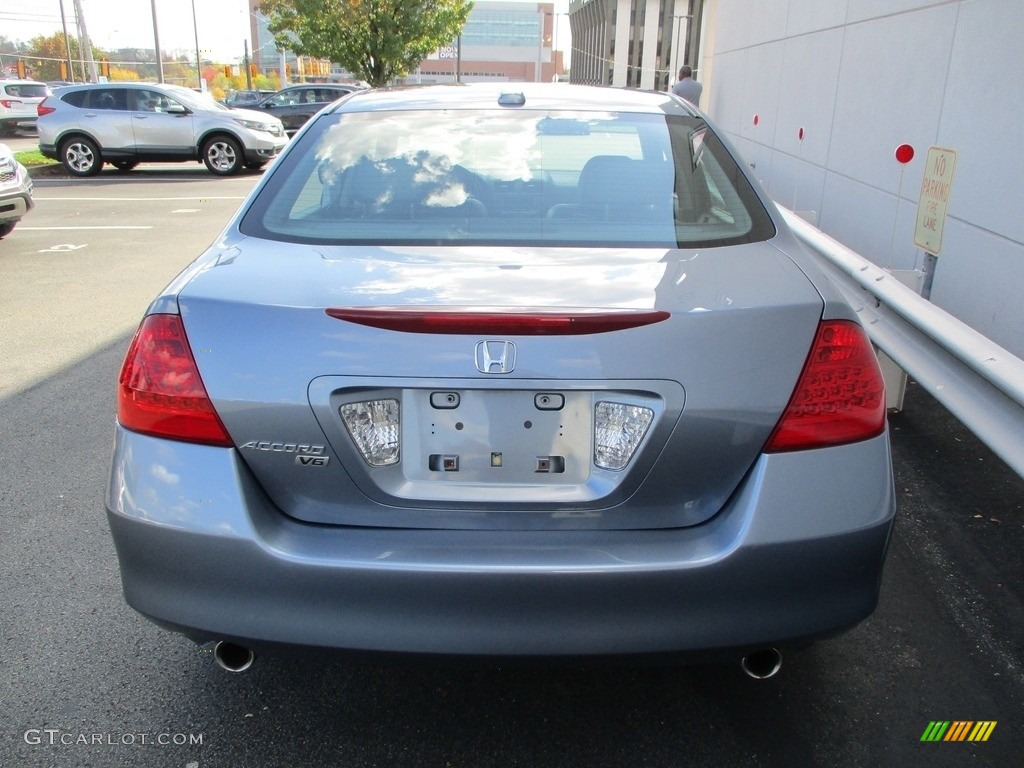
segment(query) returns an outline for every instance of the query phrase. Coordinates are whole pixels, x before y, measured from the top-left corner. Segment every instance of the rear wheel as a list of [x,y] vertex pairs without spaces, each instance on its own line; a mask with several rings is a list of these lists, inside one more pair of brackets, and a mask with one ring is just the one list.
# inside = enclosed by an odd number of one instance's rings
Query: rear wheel
[[6,223],[0,223],[0,239],[4,238],[12,232],[15,226],[15,222],[8,222]]
[[60,158],[63,165],[70,174],[81,177],[93,176],[99,173],[102,167],[102,162],[97,145],[91,140],[85,137],[75,137],[64,142],[60,149]]
[[228,136],[216,136],[205,142],[202,148],[202,155],[203,161],[210,172],[216,175],[231,175],[240,171],[243,165],[243,157],[241,147],[236,140]]

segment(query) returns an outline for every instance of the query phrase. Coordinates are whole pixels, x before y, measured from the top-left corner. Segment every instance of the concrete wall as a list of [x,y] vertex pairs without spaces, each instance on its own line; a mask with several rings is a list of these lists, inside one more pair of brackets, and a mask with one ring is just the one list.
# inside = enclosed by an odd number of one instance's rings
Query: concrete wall
[[[925,254],[913,244],[916,214],[927,149],[933,145],[955,149],[958,158],[931,298],[933,302],[1020,357],[1024,357],[1024,66],[1018,52],[1024,24],[1024,1],[1011,0],[707,0],[701,53],[702,107],[733,140],[776,201],[795,210],[812,211],[818,227],[881,266],[896,269],[921,268]],[[904,167],[895,161],[894,149],[904,142],[915,147],[915,158]]]

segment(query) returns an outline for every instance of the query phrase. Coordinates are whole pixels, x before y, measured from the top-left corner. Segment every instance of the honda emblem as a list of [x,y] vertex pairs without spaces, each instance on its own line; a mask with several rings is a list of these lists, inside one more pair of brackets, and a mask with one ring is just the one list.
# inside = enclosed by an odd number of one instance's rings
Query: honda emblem
[[516,348],[514,343],[510,341],[494,340],[487,340],[476,343],[475,361],[478,371],[485,374],[505,374],[510,373],[514,370],[516,362]]

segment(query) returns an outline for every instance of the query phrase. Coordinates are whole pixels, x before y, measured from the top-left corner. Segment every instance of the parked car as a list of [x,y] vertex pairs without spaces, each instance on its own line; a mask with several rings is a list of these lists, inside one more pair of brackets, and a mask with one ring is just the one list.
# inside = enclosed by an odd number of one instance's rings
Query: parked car
[[27,212],[33,208],[33,182],[26,168],[14,158],[13,153],[7,145],[0,143],[0,240],[12,232],[15,226]]
[[202,161],[211,172],[218,175],[232,175],[244,167],[259,169],[281,152],[287,140],[281,121],[271,115],[226,107],[188,88],[163,84],[121,82],[67,86],[38,105],[39,151],[48,158],[60,160],[69,173],[76,176],[90,176],[99,173],[104,162],[126,172],[142,162],[169,162]]
[[276,116],[282,121],[289,135],[293,134],[323,107],[349,94],[365,88],[354,84],[326,83],[315,83],[289,86],[277,92],[260,102],[257,109]]
[[277,92],[273,90],[242,90],[230,93],[224,100],[225,105],[231,107],[248,107],[256,105],[269,96]]
[[670,94],[561,84],[474,84],[360,92],[322,111],[296,136],[212,246],[155,299],[130,345],[118,381],[118,417],[105,501],[127,602],[157,623],[214,646],[220,664],[236,671],[252,664],[253,650],[283,646],[424,654],[535,657],[716,654],[739,661],[756,678],[777,672],[782,650],[851,627],[874,611],[895,508],[882,375],[858,316],[803,247],[724,138],[695,108]]
[[37,106],[51,91],[45,83],[26,80],[0,80],[0,135],[14,136],[19,128],[28,129],[34,128],[37,120]]

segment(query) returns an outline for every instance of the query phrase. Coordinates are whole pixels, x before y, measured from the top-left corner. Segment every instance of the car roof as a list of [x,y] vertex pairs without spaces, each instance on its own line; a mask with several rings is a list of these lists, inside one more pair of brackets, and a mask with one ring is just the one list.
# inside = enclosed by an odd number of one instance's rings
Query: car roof
[[685,101],[666,92],[611,87],[544,83],[515,83],[503,82],[399,87],[357,91],[333,110],[340,112],[417,109],[491,109],[499,106],[499,99],[508,108],[546,109],[564,111],[618,111],[662,114],[695,115],[697,111]]
[[344,83],[296,83],[285,87],[280,90],[290,90],[300,88],[316,87],[317,88],[329,88],[348,89],[357,88],[356,84]]
[[90,89],[113,88],[111,87],[136,89],[149,88],[162,88],[178,90],[196,90],[184,86],[168,83],[163,83],[139,81],[112,81],[104,83],[78,83],[64,87],[68,89],[72,88],[81,90]]

